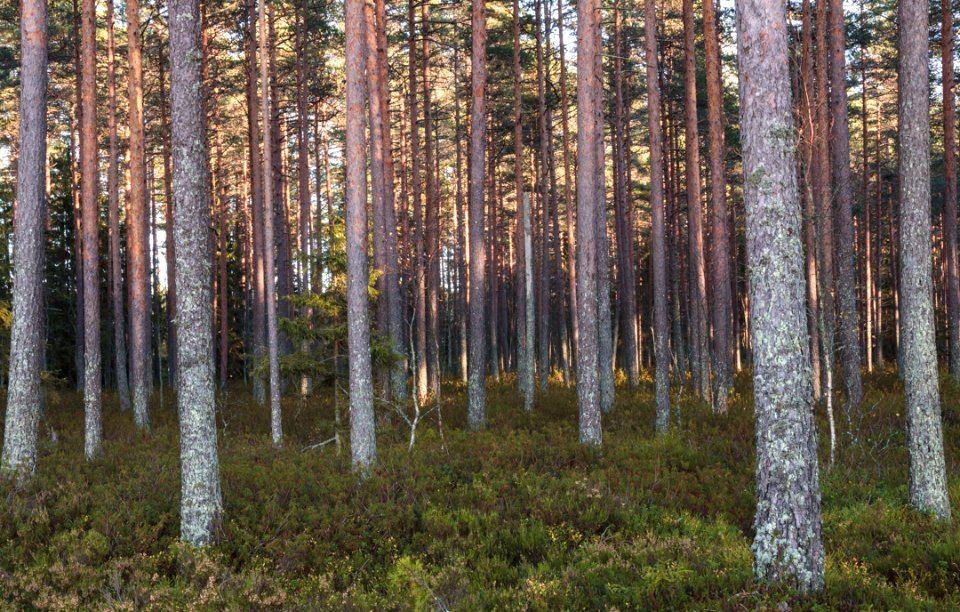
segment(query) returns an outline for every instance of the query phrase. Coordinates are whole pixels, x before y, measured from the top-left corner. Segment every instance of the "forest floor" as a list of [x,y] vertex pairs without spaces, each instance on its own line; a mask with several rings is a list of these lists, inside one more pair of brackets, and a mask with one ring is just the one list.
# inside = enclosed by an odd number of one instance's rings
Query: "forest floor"
[[27,491],[5,490],[0,525],[0,608],[76,608],[527,609],[768,609],[784,605],[797,609],[960,609],[960,387],[943,378],[946,454],[955,524],[947,527],[906,508],[907,476],[902,389],[893,372],[866,378],[867,399],[856,445],[843,437],[836,465],[827,468],[826,425],[819,413],[826,573],[825,593],[809,599],[759,585],[751,579],[754,453],[750,380],[741,375],[728,416],[713,415],[707,405],[681,398],[674,435],[654,439],[653,384],[647,379],[636,392],[619,386],[616,409],[605,418],[603,452],[588,451],[577,443],[576,392],[556,385],[540,397],[532,414],[522,412],[511,381],[491,385],[487,394],[490,429],[477,433],[465,431],[465,395],[456,382],[444,386],[441,435],[435,412],[419,425],[414,450],[408,451],[409,428],[395,415],[379,429],[379,461],[374,475],[360,484],[350,472],[346,411],[341,409],[344,447],[340,453],[333,444],[310,448],[333,435],[333,391],[321,389],[316,400],[285,399],[283,451],[270,444],[268,411],[238,389],[222,398],[219,420],[224,519],[221,543],[202,552],[179,544],[178,429],[173,401],[154,405],[152,433],[138,434],[130,414],[119,411],[113,397],[105,397],[105,455],[93,463],[82,460],[82,402],[75,392],[51,391],[41,428],[42,456],[35,481]]

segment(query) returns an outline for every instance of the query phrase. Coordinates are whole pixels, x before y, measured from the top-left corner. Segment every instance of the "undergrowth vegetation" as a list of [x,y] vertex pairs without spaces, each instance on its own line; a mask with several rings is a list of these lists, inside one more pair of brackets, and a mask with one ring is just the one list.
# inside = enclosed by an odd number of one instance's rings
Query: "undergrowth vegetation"
[[[178,435],[175,404],[154,405],[154,431],[137,434],[131,415],[106,401],[104,458],[88,464],[82,460],[82,401],[73,392],[49,391],[41,429],[42,447],[37,476],[26,491],[4,488],[0,530],[0,607],[76,608],[525,609],[765,609],[785,605],[797,609],[907,609],[960,608],[960,532],[906,508],[907,476],[902,389],[893,372],[867,377],[867,397],[855,440],[844,434],[835,466],[827,467],[826,426],[819,414],[826,563],[826,591],[810,599],[766,588],[752,580],[750,548],[754,504],[753,425],[748,376],[740,377],[728,415],[713,415],[708,406],[679,397],[671,436],[654,438],[653,384],[647,379],[636,392],[620,386],[615,410],[604,418],[604,448],[598,453],[577,444],[575,391],[555,386],[539,397],[533,413],[524,414],[511,380],[491,386],[487,394],[490,429],[479,433],[465,432],[465,390],[453,382],[443,388],[441,408],[420,425],[414,449],[408,452],[409,428],[385,406],[381,409],[376,473],[361,484],[350,471],[348,450],[329,442],[335,428],[334,391],[320,388],[312,399],[284,399],[285,448],[275,451],[269,440],[269,414],[238,387],[219,399],[220,455],[225,511],[220,544],[201,552],[179,544]],[[958,453],[960,387],[943,378],[947,467],[955,516],[960,496]],[[342,441],[346,444],[346,411],[341,397]]]

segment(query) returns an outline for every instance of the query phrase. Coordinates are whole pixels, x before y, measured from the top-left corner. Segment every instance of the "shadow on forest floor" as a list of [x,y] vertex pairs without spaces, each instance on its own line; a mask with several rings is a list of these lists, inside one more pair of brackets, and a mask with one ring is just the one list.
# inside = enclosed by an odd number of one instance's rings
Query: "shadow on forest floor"
[[[866,376],[867,397],[856,445],[843,436],[836,466],[821,464],[827,568],[825,593],[806,599],[758,585],[751,578],[750,540],[753,509],[753,424],[748,377],[741,376],[728,415],[713,415],[707,405],[682,397],[671,436],[653,438],[653,387],[648,378],[637,391],[620,386],[615,410],[604,418],[604,449],[597,454],[577,444],[575,391],[555,386],[540,396],[532,414],[523,413],[510,380],[488,388],[489,430],[465,432],[465,391],[457,382],[444,386],[442,437],[435,414],[420,425],[414,450],[407,452],[409,430],[397,417],[380,420],[378,465],[373,476],[360,484],[350,472],[348,448],[310,447],[331,437],[334,422],[333,391],[321,388],[311,399],[284,398],[285,447],[278,451],[270,445],[268,411],[238,387],[220,398],[220,455],[225,514],[221,543],[202,553],[179,544],[178,433],[174,403],[153,407],[154,432],[138,434],[131,414],[118,411],[114,397],[106,396],[104,416],[105,455],[91,464],[82,460],[82,401],[73,392],[51,391],[41,429],[42,449],[37,478],[26,492],[5,491],[0,530],[0,601],[16,607],[59,608],[212,608],[587,609],[591,608],[764,609],[783,603],[799,609],[960,607],[960,529],[939,524],[907,508],[907,469],[901,387],[893,372]],[[945,378],[942,382],[948,472],[955,516],[960,498],[960,387]],[[819,417],[822,462],[827,456],[822,413]],[[343,440],[347,444],[346,410],[342,408]]]

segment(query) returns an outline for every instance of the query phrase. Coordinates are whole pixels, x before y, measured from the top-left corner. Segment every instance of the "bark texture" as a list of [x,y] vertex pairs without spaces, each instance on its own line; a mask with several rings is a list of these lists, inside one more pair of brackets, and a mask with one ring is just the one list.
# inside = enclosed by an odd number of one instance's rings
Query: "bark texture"
[[211,254],[211,214],[208,189],[210,183],[204,124],[201,66],[199,0],[171,0],[169,12],[171,75],[171,112],[174,209],[176,213],[173,237],[176,247],[176,275],[179,281],[177,357],[179,387],[177,397],[180,420],[181,449],[181,539],[195,545],[206,545],[217,538],[222,512],[217,445]]
[[83,255],[84,343],[84,404],[85,424],[84,447],[85,456],[89,459],[96,457],[102,452],[101,396],[102,392],[101,369],[99,264],[99,224],[96,91],[96,0],[83,0],[81,20],[81,82],[80,158]]
[[921,0],[902,0],[899,5],[900,98],[899,111],[900,178],[899,183],[900,213],[900,359],[906,404],[910,474],[909,501],[915,507],[946,520],[950,520],[951,512],[946,482],[933,310],[930,199],[928,68],[928,4]]
[[128,278],[130,384],[134,418],[139,428],[148,429],[150,424],[149,411],[150,384],[152,379],[149,367],[150,351],[150,301],[148,261],[148,209],[146,203],[146,175],[143,104],[142,43],[139,14],[139,0],[127,0],[128,100],[128,161],[130,186],[126,199],[127,272]]
[[651,236],[651,247],[653,286],[654,332],[654,354],[656,365],[656,431],[661,434],[668,432],[670,420],[670,383],[669,378],[670,366],[669,325],[667,305],[668,280],[667,276],[663,152],[656,24],[656,0],[644,0],[646,70],[648,99],[648,121],[650,156],[650,178],[651,190],[650,201],[652,221]]
[[47,44],[47,0],[23,0],[20,5],[21,62],[20,66],[19,151],[17,162],[17,199],[14,224],[14,269],[9,371],[4,438],[0,474],[12,475],[21,480],[29,478],[34,472],[37,456],[37,434],[41,403],[40,377],[43,349],[43,285],[46,207],[46,178]]
[[600,4],[599,0],[583,0],[577,4],[578,21],[577,72],[578,143],[577,152],[577,278],[579,341],[577,349],[577,387],[579,407],[579,436],[581,443],[598,446],[602,443],[600,381],[600,357],[598,317],[599,306],[597,229],[602,215],[602,195],[598,189],[598,139],[602,140],[603,133],[601,111],[602,76],[598,64],[602,47]]
[[345,18],[346,52],[346,127],[346,179],[347,311],[349,366],[351,448],[353,467],[364,474],[370,470],[376,458],[376,445],[373,403],[373,389],[367,295],[368,273],[367,250],[367,193],[364,136],[364,0],[347,0]]
[[485,296],[487,283],[486,274],[487,263],[486,259],[484,217],[484,181],[486,133],[486,111],[485,88],[487,76],[486,55],[486,9],[484,0],[472,0],[472,59],[471,92],[472,97],[469,172],[469,203],[468,207],[470,254],[469,298],[470,322],[469,330],[468,425],[471,429],[480,429],[486,426],[485,394],[486,330]]
[[751,334],[753,339],[757,460],[757,506],[753,551],[755,576],[761,580],[787,583],[802,591],[817,591],[823,588],[824,568],[816,438],[814,425],[809,346],[806,326],[804,262],[800,238],[800,207],[795,164],[795,138],[793,126],[785,6],[776,0],[742,0],[737,6],[738,56],[742,125]]

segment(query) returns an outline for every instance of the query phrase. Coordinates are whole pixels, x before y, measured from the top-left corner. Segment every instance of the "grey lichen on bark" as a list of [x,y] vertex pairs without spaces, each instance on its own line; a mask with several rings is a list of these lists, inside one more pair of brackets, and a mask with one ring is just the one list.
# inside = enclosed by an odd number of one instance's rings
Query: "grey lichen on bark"
[[819,591],[824,585],[824,554],[821,530],[821,511],[809,346],[806,321],[804,261],[800,238],[800,205],[795,166],[795,155],[785,6],[774,0],[744,0],[738,3],[737,22],[745,192],[747,249],[754,362],[754,394],[756,418],[757,470],[757,505],[753,551],[755,576],[761,580],[786,583],[802,591]]
[[209,182],[203,114],[201,78],[199,0],[171,0],[169,21],[171,54],[171,109],[173,172],[175,265],[178,282],[177,329],[177,357],[179,385],[177,397],[180,421],[181,451],[181,539],[195,545],[206,545],[217,538],[222,512],[215,414],[215,379],[211,273]]
[[17,202],[14,237],[14,277],[7,403],[0,474],[13,477],[22,482],[33,474],[37,457],[37,434],[41,403],[40,375],[42,360],[44,240],[47,201],[45,188],[47,85],[47,5],[45,0],[24,0],[21,4],[20,22],[21,44],[19,154],[17,162]]
[[900,106],[899,110],[900,166],[900,358],[905,395],[910,473],[909,502],[919,510],[929,512],[945,520],[951,520],[951,510],[946,480],[932,293],[932,262],[931,247],[928,70],[928,4],[920,0],[904,0],[899,4],[900,22]]

